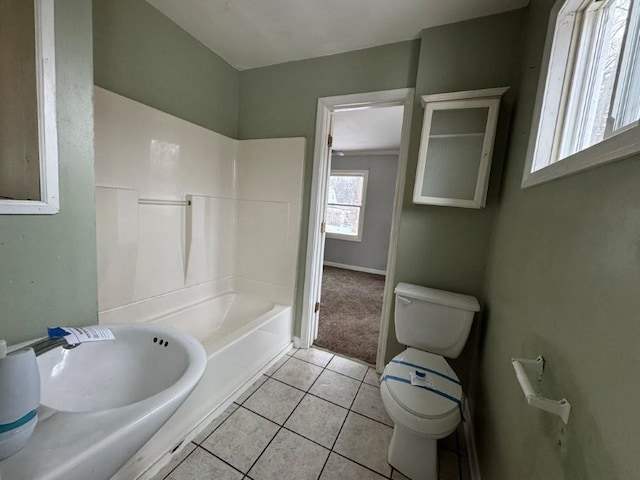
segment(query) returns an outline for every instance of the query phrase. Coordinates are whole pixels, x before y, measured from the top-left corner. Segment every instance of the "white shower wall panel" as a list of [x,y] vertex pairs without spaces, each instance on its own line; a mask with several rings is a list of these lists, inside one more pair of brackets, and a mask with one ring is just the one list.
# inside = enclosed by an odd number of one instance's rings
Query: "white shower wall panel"
[[98,285],[110,287],[99,289],[98,303],[104,308],[110,308],[129,303],[134,301],[134,288],[138,250],[138,193],[132,190],[98,187],[96,193],[97,254]]
[[[199,337],[207,349],[209,360],[204,377],[185,404],[114,478],[149,478],[171,456],[177,444],[189,440],[286,351],[291,342],[300,232],[305,139],[233,140],[96,87],[95,96],[99,319],[102,324],[149,322],[167,323]],[[183,201],[181,205],[139,204],[139,199]]]
[[289,204],[282,202],[263,202],[239,200],[238,205],[236,238],[238,254],[236,258],[236,276],[253,279],[261,282],[293,288],[293,275],[295,271],[295,263],[290,260],[292,248],[288,239],[289,227]]
[[[243,291],[291,306],[294,300],[300,229],[305,140],[301,138],[246,140],[234,140],[100,88],[95,88],[96,196],[98,223],[99,312],[112,318],[122,308],[145,316],[183,307],[183,299],[200,298],[200,294],[185,292],[189,290],[221,292],[229,285],[241,286]],[[138,205],[138,199],[185,201],[185,205]],[[124,312],[119,312],[118,318],[128,318]]]
[[233,172],[237,141],[95,86],[95,155],[96,185],[136,190],[141,198],[156,198],[173,199],[183,197],[185,193],[197,195],[229,198],[233,198]]
[[302,196],[303,172],[303,164],[300,160],[300,154],[304,154],[305,138],[282,138],[280,139],[266,139],[244,140],[239,142],[236,166],[236,176],[237,180],[236,199],[290,202],[295,210],[295,215],[299,215],[300,203]]
[[185,209],[177,207],[161,207],[149,205],[139,205],[139,245],[137,258],[134,297],[134,302],[184,288],[185,250],[184,242],[185,216]]
[[[286,288],[295,295],[297,260],[297,254],[299,247],[299,228],[301,217],[303,174],[303,162],[305,138],[286,138],[284,139],[269,139],[247,140],[239,142],[236,164],[236,195],[238,199],[236,275],[241,278]],[[264,242],[255,242],[260,238],[269,239]]]
[[185,258],[187,259],[186,270],[186,285],[191,286],[200,284],[216,278],[228,277],[234,275],[234,261],[236,248],[235,233],[236,201],[232,199],[192,196],[188,196],[191,202],[191,207],[187,209],[186,242],[187,250]]

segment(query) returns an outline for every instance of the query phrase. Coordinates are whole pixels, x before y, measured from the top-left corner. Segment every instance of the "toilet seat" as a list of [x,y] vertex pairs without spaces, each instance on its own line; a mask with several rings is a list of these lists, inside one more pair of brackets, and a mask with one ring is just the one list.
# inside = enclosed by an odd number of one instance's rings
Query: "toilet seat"
[[[438,437],[447,435],[456,428],[461,419],[462,388],[456,375],[443,357],[413,348],[409,348],[393,358],[385,368],[381,382],[381,393],[385,407],[393,420],[420,434]],[[423,376],[425,383],[421,386],[411,385],[411,373],[419,378]]]

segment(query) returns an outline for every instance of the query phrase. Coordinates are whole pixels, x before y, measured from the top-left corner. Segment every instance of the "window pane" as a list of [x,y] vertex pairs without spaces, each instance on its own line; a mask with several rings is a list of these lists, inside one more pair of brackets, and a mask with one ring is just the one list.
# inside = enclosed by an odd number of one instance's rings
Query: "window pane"
[[637,121],[640,116],[640,58],[640,5],[640,1],[632,1],[623,52],[617,82],[614,93],[615,99],[611,116],[613,117],[613,133],[622,128]]
[[363,176],[356,176],[336,175],[332,174],[329,180],[328,203],[333,204],[351,205],[358,206],[362,205],[363,180],[364,182]]
[[571,104],[566,113],[566,125],[573,125],[566,133],[560,153],[560,158],[564,158],[604,140],[613,127],[611,107],[629,16],[631,0],[613,0],[601,8],[587,11],[584,18],[581,32],[579,52],[577,56],[577,66],[572,79]]
[[327,205],[326,222],[327,226],[326,229],[327,233],[331,233],[345,235],[358,236],[359,219],[360,211],[360,207],[339,206],[333,205]]
[[604,49],[602,53],[602,77],[597,94],[597,105],[593,124],[584,148],[595,144],[603,140],[609,116],[615,81],[623,45],[624,35],[626,30],[630,7],[630,0],[618,0],[612,2],[608,10],[605,31],[608,27],[608,34],[603,35]]

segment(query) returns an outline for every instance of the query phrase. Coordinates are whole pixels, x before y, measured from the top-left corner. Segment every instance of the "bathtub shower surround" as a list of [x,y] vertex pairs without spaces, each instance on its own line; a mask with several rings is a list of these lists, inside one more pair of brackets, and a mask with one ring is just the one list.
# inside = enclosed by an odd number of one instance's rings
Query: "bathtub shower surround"
[[[101,314],[138,302],[208,283],[213,295],[237,286],[280,303],[292,304],[295,293],[295,277],[300,223],[305,139],[296,138],[237,141],[97,87],[95,87],[96,194],[98,239],[99,309]],[[190,201],[191,205],[166,205],[166,201]]]
[[173,326],[192,334],[204,345],[210,360],[202,381],[175,415],[114,478],[145,478],[164,461],[178,442],[196,434],[210,414],[225,407],[239,390],[287,350],[291,342],[300,226],[305,138],[292,138],[237,141],[99,88],[95,87],[95,131],[99,322],[104,324],[142,322],[155,322]]

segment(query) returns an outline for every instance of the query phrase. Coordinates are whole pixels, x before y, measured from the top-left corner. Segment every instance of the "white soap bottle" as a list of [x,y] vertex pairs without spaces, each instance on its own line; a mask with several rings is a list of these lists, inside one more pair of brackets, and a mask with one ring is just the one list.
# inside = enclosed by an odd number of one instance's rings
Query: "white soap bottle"
[[35,354],[32,348],[20,349],[7,354],[7,348],[5,340],[0,340],[0,461],[18,451],[25,446],[35,428],[37,421],[37,409],[40,404],[40,377]]

